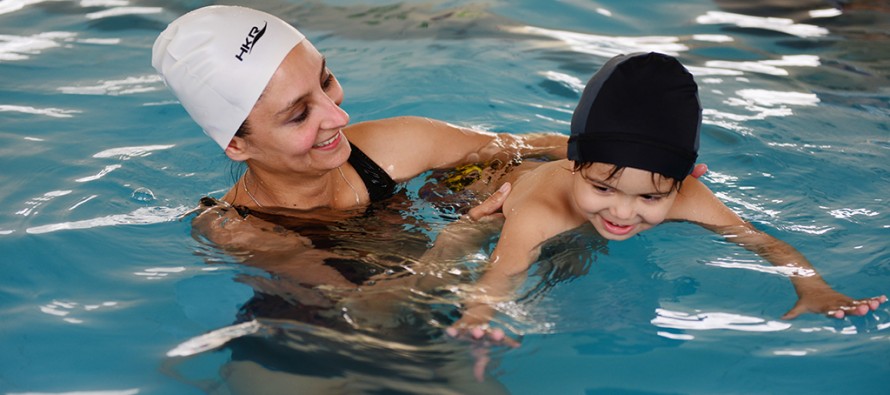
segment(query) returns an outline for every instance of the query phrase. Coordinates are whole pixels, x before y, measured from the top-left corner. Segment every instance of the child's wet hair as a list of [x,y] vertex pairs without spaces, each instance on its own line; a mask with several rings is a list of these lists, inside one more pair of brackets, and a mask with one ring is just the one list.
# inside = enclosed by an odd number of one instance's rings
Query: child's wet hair
[[[653,186],[658,187],[660,180],[667,180],[671,183],[670,190],[678,192],[682,186],[683,180],[681,180],[658,173],[650,172],[652,180]],[[612,164],[605,164],[612,166],[608,173],[606,180],[612,180],[619,176],[621,172],[626,168],[624,167]],[[579,172],[591,166],[597,162],[589,162],[573,161],[573,172]]]

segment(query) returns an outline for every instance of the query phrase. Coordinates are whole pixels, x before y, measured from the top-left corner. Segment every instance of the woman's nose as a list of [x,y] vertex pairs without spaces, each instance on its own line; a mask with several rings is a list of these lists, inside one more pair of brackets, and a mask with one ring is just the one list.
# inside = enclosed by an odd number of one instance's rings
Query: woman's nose
[[339,104],[329,97],[324,103],[324,118],[321,124],[321,128],[326,129],[338,129],[347,126],[350,118],[348,113],[339,106]]

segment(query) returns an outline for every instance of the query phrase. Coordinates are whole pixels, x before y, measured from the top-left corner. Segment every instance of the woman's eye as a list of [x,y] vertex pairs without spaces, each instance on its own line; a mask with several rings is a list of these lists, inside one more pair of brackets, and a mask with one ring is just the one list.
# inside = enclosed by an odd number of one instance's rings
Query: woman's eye
[[290,121],[293,123],[301,123],[307,119],[309,115],[309,110],[307,109],[299,114]]
[[611,188],[603,186],[597,185],[593,185],[593,187],[596,191],[604,193],[608,192],[612,189]]
[[327,78],[322,82],[322,88],[325,90],[327,90],[332,84],[334,80],[334,78],[333,74],[328,74]]

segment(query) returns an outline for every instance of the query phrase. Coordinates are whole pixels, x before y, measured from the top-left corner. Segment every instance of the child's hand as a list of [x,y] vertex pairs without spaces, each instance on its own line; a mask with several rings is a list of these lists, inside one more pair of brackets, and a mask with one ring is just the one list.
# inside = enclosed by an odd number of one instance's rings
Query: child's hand
[[446,334],[453,338],[468,340],[473,343],[473,356],[475,360],[474,369],[474,375],[478,382],[484,381],[485,368],[490,360],[488,353],[490,346],[507,346],[513,348],[520,346],[517,341],[507,336],[501,328],[492,328],[488,325],[494,309],[487,305],[478,305],[465,311],[463,317],[445,330]]
[[489,323],[494,313],[493,307],[484,304],[479,304],[464,311],[462,318],[446,329],[446,334],[453,338],[469,340],[490,345],[502,345],[514,348],[520,346],[517,341],[507,336],[505,332],[499,328],[491,328]]
[[855,300],[847,296],[837,292],[830,288],[817,292],[811,293],[800,298],[794,307],[781,318],[786,319],[793,319],[804,313],[816,313],[825,314],[830,317],[841,319],[847,316],[862,316],[877,309],[880,305],[888,300],[885,295],[869,298]]

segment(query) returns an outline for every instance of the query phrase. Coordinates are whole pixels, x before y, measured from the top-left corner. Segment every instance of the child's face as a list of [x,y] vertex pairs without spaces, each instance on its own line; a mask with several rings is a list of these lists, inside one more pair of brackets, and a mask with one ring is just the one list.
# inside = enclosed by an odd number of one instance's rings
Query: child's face
[[609,179],[613,164],[595,163],[590,166],[574,173],[573,198],[579,213],[587,218],[602,236],[610,240],[625,240],[664,221],[677,195],[672,180],[648,171],[631,168],[625,168]]

